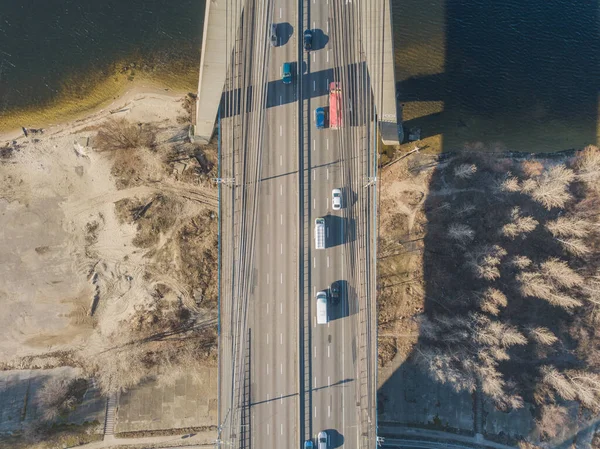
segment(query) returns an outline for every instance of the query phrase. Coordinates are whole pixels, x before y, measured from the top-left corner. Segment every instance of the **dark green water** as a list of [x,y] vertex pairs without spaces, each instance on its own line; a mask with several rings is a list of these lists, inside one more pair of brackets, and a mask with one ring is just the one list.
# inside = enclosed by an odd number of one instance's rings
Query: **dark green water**
[[60,93],[68,95],[83,95],[98,81],[120,71],[124,64],[136,63],[133,76],[142,73],[158,77],[177,75],[174,71],[185,73],[198,70],[205,0],[0,0],[0,114],[8,112],[12,109],[47,103],[55,99]]

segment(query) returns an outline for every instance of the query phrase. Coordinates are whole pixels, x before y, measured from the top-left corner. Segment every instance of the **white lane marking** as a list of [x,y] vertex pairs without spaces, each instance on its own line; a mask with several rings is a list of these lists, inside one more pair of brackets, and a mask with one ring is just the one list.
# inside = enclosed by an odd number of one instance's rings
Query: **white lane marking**
[[314,410],[314,418],[316,418],[317,414],[317,409],[315,405]]
[[269,214],[267,214],[266,220],[267,222],[267,226],[269,223]]
[[268,315],[269,313],[269,303],[267,303],[266,312]]
[[327,77],[326,82],[327,89],[329,89],[329,84],[330,86],[329,80]]
[[283,303],[280,303],[280,314],[283,314]]
[[313,327],[316,327],[316,317],[313,318],[313,323],[314,323]]
[[284,194],[283,193],[282,188],[282,184],[280,184],[280,195]]
[[327,257],[327,265],[328,269],[330,265],[330,259],[328,255]]
[[280,374],[283,374],[283,366],[284,365],[280,364]]
[[266,249],[267,254],[269,254],[269,245],[267,242]]
[[318,347],[314,346],[314,358],[316,358],[316,352],[317,348]]
[[316,268],[316,258],[317,257],[313,258],[313,268]]
[[281,424],[280,430],[280,434],[283,435],[283,424]]
[[317,22],[313,21],[313,25],[312,29],[316,29],[316,23]]
[[316,209],[316,198],[314,198],[313,201],[313,209]]
[[270,399],[270,394],[266,394],[267,400],[268,402]]
[[316,139],[314,139],[313,142],[313,148],[316,148]]
[[280,18],[282,18],[282,8],[280,8]]
[[282,157],[282,155],[280,155],[280,166],[281,166],[283,162]]
[[280,333],[280,343],[282,346],[283,342],[283,335],[284,334]]
[[267,425],[266,432],[268,436],[270,434],[269,425],[267,422]]
[[329,207],[329,199],[327,196],[326,201],[326,208],[328,211]]
[[280,125],[280,136],[282,136],[282,125]]
[[316,91],[316,81],[313,81],[313,91]]
[[331,384],[330,381],[330,376],[328,376],[328,386],[329,388]]
[[280,402],[282,405],[283,401],[283,396],[284,395],[280,394]]
[[326,140],[326,148],[328,151],[329,147],[329,142],[327,138]]
[[313,286],[313,292],[314,290],[313,296],[316,296],[316,286]]
[[329,179],[329,169],[328,168],[326,169],[327,175],[327,179]]
[[283,222],[283,216],[284,215],[280,214],[280,223],[282,226]]
[[[330,327],[330,323],[328,319],[327,327],[329,328]],[[328,317],[329,319],[329,316]]]
[[266,283],[269,284],[269,273],[267,273],[267,276]]
[[329,49],[326,53],[327,57],[327,62],[329,62]]
[[283,282],[283,275],[284,274],[280,273],[280,284],[284,283]]
[[269,375],[269,366],[270,365],[266,364],[266,374]]
[[[326,25],[326,29],[329,34],[329,21],[327,21]],[[327,1],[327,5],[329,2],[330,1]]]
[[266,337],[266,343],[268,346],[269,342],[269,335],[267,332]]
[[280,94],[280,105],[282,105],[282,97]]
[[316,377],[315,375],[314,380],[313,387],[316,387],[317,384]]
[[312,57],[313,55],[313,62],[317,61],[316,60],[316,55],[313,51]]
[[316,170],[313,170],[313,180],[316,180]]
[[328,358],[330,358],[330,348],[329,344],[327,348]]
[[331,408],[329,404],[328,407],[328,417],[330,417]]
[[283,245],[281,242],[280,247],[280,254],[283,254]]

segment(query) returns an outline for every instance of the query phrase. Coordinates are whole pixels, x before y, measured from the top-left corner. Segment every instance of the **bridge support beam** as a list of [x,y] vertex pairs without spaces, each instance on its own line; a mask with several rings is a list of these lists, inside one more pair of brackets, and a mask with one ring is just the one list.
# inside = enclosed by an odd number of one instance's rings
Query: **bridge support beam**
[[[199,80],[195,119],[191,136],[194,140],[205,144],[213,137],[217,114],[225,83],[227,69],[238,33],[242,7],[242,2],[229,2],[225,0],[206,0]],[[232,3],[237,4],[239,9],[231,11]]]
[[384,144],[393,145],[401,143],[403,139],[402,110],[397,98],[394,64],[394,53],[391,10],[391,0],[372,0],[361,2],[362,15],[365,19],[363,33],[363,41],[365,57],[369,71],[374,98],[378,116],[380,134]]

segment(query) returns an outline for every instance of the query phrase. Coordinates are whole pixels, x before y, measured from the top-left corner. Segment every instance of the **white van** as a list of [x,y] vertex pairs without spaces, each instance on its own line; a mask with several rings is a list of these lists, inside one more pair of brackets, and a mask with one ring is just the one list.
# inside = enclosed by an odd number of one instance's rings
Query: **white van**
[[316,295],[316,310],[317,324],[328,324],[328,306],[327,293],[324,291],[319,291]]

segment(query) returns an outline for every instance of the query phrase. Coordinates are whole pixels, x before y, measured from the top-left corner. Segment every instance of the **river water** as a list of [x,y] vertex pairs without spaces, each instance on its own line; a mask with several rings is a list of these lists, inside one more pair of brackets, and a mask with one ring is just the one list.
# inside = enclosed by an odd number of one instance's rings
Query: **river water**
[[[439,150],[477,148],[549,151],[578,147],[598,141],[600,66],[600,2],[596,0],[453,0],[392,0],[396,69],[405,114],[406,128],[420,128],[424,144]],[[25,120],[45,109],[49,116],[62,114],[61,103],[67,108],[91,106],[140,78],[156,80],[166,86],[194,91],[197,80],[205,0],[31,0],[27,2],[0,0],[0,123],[14,124],[17,112],[26,111],[19,117]]]

